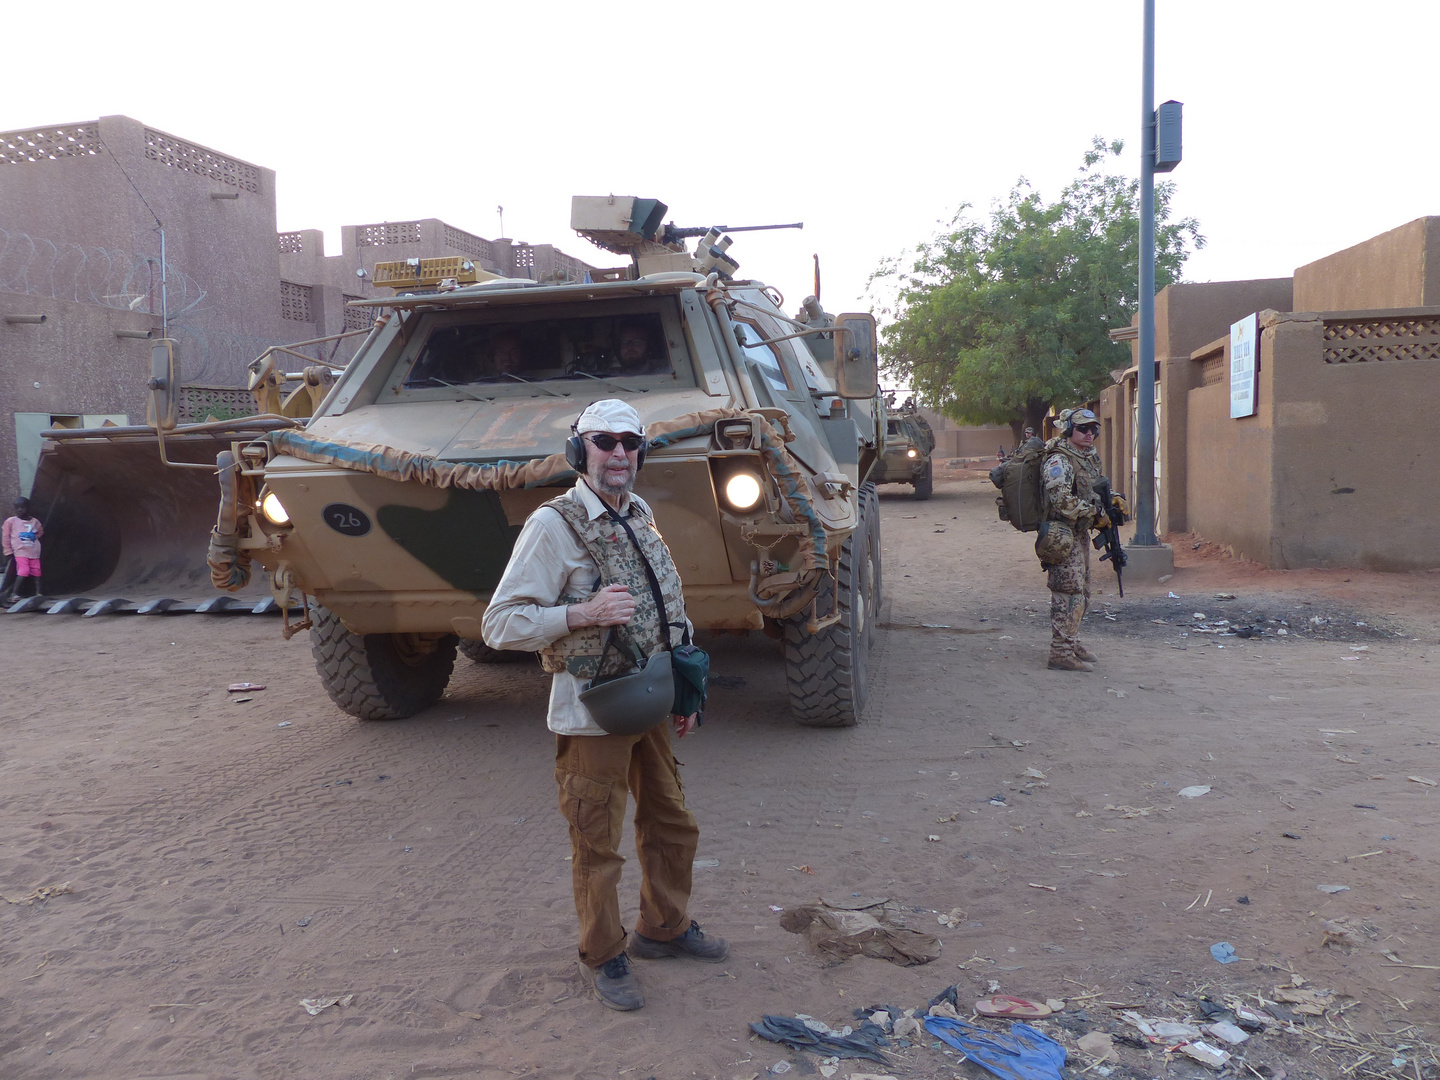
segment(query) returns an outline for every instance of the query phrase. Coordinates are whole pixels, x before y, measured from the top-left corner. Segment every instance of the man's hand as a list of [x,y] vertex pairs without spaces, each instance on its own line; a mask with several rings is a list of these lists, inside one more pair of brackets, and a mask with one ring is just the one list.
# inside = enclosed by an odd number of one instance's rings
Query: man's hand
[[624,584],[613,584],[605,587],[583,603],[572,605],[566,609],[567,627],[572,630],[595,626],[614,626],[627,624],[635,612],[635,602]]
[[1111,525],[1110,520],[1106,514],[1102,512],[1093,521],[1092,526],[1094,529],[1103,531],[1109,529]]
[[683,738],[698,728],[698,713],[687,717],[676,714],[672,714],[670,718],[677,738]]

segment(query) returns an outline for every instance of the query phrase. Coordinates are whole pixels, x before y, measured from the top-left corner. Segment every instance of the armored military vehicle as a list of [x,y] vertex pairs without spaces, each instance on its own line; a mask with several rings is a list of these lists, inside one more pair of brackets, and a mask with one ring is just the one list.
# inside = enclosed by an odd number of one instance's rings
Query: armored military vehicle
[[911,484],[917,500],[929,499],[933,491],[933,465],[932,458],[935,442],[933,430],[911,400],[907,400],[900,408],[887,416],[884,448],[872,478],[878,484]]
[[885,445],[873,317],[861,313],[829,317],[811,297],[799,319],[786,317],[778,290],[740,275],[724,229],[679,229],[660,223],[668,208],[654,200],[600,195],[572,201],[572,226],[604,249],[630,256],[629,265],[576,285],[490,279],[457,258],[382,266],[395,296],[351,303],[377,316],[362,345],[338,378],[323,364],[287,374],[282,349],[256,360],[249,379],[259,413],[245,421],[187,427],[174,425],[175,360],[163,342],[155,349],[151,424],[170,463],[193,464],[218,441],[219,509],[207,559],[213,583],[226,591],[250,588],[257,562],[286,614],[285,636],[307,628],[320,679],[338,706],[362,719],[394,719],[414,714],[441,698],[459,651],[481,662],[501,659],[480,641],[481,617],[526,516],[576,480],[562,450],[574,420],[591,400],[614,396],[633,404],[646,426],[649,451],[635,489],[650,503],[682,575],[688,615],[699,630],[762,631],[781,642],[793,715],[802,724],[825,727],[855,724],[865,702],[867,657],[882,587],[878,503],[871,477]]

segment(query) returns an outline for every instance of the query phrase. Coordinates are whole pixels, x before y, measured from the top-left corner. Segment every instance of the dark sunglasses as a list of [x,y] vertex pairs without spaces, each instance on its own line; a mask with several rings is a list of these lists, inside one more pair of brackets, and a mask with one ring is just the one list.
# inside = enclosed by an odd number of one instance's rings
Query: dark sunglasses
[[606,452],[612,452],[617,444],[622,445],[627,452],[634,452],[639,450],[645,445],[645,440],[641,435],[627,434],[618,437],[607,433],[595,433],[588,436],[591,442],[600,450]]
[[1076,426],[1076,431],[1085,432],[1094,435],[1098,435],[1099,431],[1099,425],[1095,424],[1084,424]]

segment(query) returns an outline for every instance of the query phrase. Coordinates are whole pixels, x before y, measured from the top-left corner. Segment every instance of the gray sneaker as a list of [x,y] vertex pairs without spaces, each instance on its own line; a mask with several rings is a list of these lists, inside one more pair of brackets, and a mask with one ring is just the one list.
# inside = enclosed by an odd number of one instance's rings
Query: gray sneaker
[[696,922],[692,921],[684,934],[668,941],[660,941],[635,933],[629,952],[639,959],[657,959],[671,957],[687,957],[707,962],[717,963],[726,960],[729,954],[728,945],[725,940],[717,937],[707,937]]
[[630,970],[626,954],[623,952],[596,969],[581,963],[582,973],[592,986],[603,1004],[608,1008],[618,1011],[634,1011],[644,1006],[644,997],[638,981]]

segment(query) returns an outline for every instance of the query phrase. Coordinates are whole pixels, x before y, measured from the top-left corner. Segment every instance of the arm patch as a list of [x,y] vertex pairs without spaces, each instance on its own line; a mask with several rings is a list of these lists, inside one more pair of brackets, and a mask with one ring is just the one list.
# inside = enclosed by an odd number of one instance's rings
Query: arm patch
[[1047,464],[1045,468],[1044,477],[1045,481],[1050,482],[1061,481],[1066,478],[1066,472],[1064,464],[1059,458],[1052,458]]

